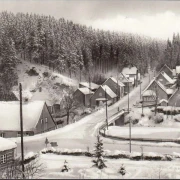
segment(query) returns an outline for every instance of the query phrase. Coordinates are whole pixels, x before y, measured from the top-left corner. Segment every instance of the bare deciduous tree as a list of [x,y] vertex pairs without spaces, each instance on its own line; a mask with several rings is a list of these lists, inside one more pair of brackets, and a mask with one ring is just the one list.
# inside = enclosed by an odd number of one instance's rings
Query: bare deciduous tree
[[17,160],[16,160],[12,163],[7,166],[3,171],[1,177],[3,179],[22,179],[23,173],[26,179],[37,179],[41,177],[42,173],[43,172],[45,168],[42,163],[41,164],[38,158],[37,158],[26,164],[25,165],[25,169],[24,174],[22,170],[21,163],[21,161]]
[[73,94],[73,89],[71,88],[67,89],[69,90],[64,91],[64,95],[61,102],[64,107],[65,110],[67,114],[67,124],[69,124],[70,113],[71,114],[75,114],[75,110],[77,109],[79,103],[77,101],[74,97]]

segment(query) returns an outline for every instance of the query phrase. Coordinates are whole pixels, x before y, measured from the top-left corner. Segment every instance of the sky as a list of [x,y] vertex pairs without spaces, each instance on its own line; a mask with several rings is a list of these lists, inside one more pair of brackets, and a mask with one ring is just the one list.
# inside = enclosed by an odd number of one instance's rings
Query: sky
[[141,34],[155,38],[163,39],[172,38],[173,33],[180,32],[180,1],[142,0],[77,0],[0,0],[0,11],[10,11],[15,13],[20,12],[24,12],[35,13],[54,16],[54,17],[59,18],[63,17],[66,19],[74,21],[75,23],[79,23],[87,25],[97,29],[101,29],[113,31],[127,32]]

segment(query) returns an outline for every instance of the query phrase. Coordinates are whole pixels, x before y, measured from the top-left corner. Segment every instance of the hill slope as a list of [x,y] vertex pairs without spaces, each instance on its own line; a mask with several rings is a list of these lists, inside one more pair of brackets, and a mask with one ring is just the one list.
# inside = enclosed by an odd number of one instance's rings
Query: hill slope
[[[70,87],[76,89],[78,85],[78,81],[72,79],[51,70],[49,70],[47,66],[31,63],[27,61],[21,60],[19,64],[17,65],[18,83],[22,83],[22,87],[23,91],[27,94],[31,94],[31,100],[44,100],[50,105],[56,102],[61,100],[63,94],[63,90]],[[18,86],[14,86],[13,89],[14,91],[18,91]]]

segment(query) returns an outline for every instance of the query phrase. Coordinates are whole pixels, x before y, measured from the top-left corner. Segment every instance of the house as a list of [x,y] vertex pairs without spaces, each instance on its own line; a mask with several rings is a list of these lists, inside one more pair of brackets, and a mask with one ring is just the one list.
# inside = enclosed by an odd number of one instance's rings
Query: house
[[123,74],[127,77],[125,78],[129,78],[130,81],[132,81],[133,85],[136,86],[138,85],[138,81],[140,80],[140,73],[139,73],[137,68],[136,67],[132,67],[131,66],[123,68],[122,73]]
[[[23,102],[22,106],[23,116],[23,127],[24,135],[26,136],[35,135],[33,134],[43,133],[43,132],[52,130],[56,128],[56,125],[48,109],[47,104],[43,101],[30,101],[28,102]],[[0,103],[0,110],[1,108],[0,115],[0,136],[5,138],[16,137],[20,136],[20,105],[19,101],[3,102],[2,100]]]
[[176,76],[179,74],[180,74],[180,66],[176,66],[175,70]]
[[170,69],[172,68],[169,68],[165,63],[164,65],[160,70],[157,76],[163,71],[164,72],[171,78],[173,79],[173,70]]
[[89,89],[85,87],[83,88],[79,88],[74,92],[74,96],[76,100],[77,98],[77,101],[85,106],[89,106],[90,104],[90,97],[95,93]]
[[172,95],[168,100],[168,105],[171,106],[180,107],[180,89],[176,89]]
[[103,84],[104,85],[106,85],[111,88],[112,91],[120,98],[122,98],[124,95],[124,89],[125,85],[120,81],[114,78],[115,77],[111,77],[107,79]]
[[[112,103],[116,102],[117,95],[106,85],[101,85],[90,98],[91,104],[92,107],[99,106],[102,101],[102,103],[106,102],[106,100],[109,100],[108,101]],[[105,90],[106,92],[107,99],[106,98],[105,95]]]
[[157,80],[161,82],[164,86],[169,87],[170,87],[174,84],[176,80],[171,78],[170,76],[163,71],[161,71],[156,77]]
[[157,96],[158,100],[157,98],[158,104],[161,99],[163,99],[168,100],[171,95],[173,94],[174,90],[175,89],[169,89],[171,88],[166,89],[166,87],[160,82],[154,78],[144,90],[142,93],[143,101],[144,104],[151,104],[155,103],[155,102]]
[[119,72],[118,79],[118,80],[124,84],[125,85],[124,88],[124,95],[128,94],[128,89],[129,87],[129,92],[133,89],[133,85],[132,81],[129,81],[127,77],[126,79],[126,76],[124,74],[120,73]]
[[15,159],[17,146],[16,143],[10,140],[0,137],[0,171],[6,168],[10,165],[11,165],[14,160]]
[[85,87],[89,89],[94,92],[99,88],[99,85],[96,84],[92,82],[91,83],[87,82],[80,82],[79,84],[79,88],[84,88]]

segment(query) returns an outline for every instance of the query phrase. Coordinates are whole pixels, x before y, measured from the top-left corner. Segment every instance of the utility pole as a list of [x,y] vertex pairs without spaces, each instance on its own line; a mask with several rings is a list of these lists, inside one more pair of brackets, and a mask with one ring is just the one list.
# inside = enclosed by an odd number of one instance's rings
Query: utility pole
[[131,152],[131,118],[129,118],[129,136],[130,142],[129,141],[130,144],[130,148],[129,146],[130,150],[130,154]]
[[128,114],[129,112],[129,77],[128,79]]
[[20,122],[21,136],[21,150],[22,164],[22,171],[23,175],[22,173],[23,179],[25,179],[24,170],[24,152],[23,137],[23,121],[22,106],[22,86],[20,82],[19,87],[20,101]]
[[140,101],[141,99],[141,74],[140,76]]
[[105,93],[106,105],[106,119],[107,129],[108,131],[108,120],[107,107],[107,98],[106,87],[105,89]]

